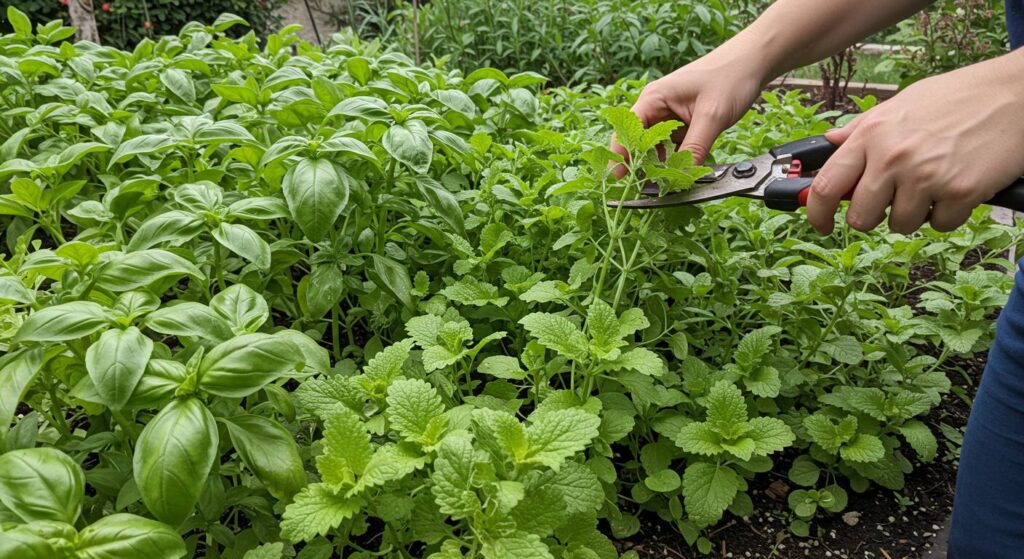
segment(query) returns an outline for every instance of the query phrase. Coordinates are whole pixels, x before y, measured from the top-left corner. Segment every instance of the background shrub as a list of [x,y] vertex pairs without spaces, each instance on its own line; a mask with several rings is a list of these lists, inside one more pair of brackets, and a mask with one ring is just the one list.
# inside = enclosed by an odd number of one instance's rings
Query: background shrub
[[[281,23],[275,13],[277,9],[286,4],[285,0],[94,0],[95,15],[102,43],[121,48],[130,48],[144,38],[176,33],[186,22],[195,21],[210,25],[221,14],[227,12],[236,14],[247,20],[258,34],[265,35],[275,29]],[[4,3],[12,5],[24,12],[35,22],[46,22],[57,19],[69,22],[68,8],[58,0],[10,0]],[[5,21],[0,24],[0,30],[10,32],[9,24]]]

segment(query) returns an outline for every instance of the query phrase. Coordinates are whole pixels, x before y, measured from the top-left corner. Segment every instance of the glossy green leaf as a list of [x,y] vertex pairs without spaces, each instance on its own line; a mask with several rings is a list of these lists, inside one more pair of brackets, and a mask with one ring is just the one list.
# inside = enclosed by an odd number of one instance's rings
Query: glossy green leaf
[[219,439],[214,416],[196,397],[173,401],[148,423],[140,435],[135,449],[133,463],[134,477],[143,501],[151,513],[160,520],[174,526],[181,524],[191,513],[198,500],[217,455]]
[[80,514],[83,502],[85,477],[82,468],[66,454],[54,448],[29,448],[10,451],[0,456],[0,502],[25,522],[44,521],[48,520],[73,524]]

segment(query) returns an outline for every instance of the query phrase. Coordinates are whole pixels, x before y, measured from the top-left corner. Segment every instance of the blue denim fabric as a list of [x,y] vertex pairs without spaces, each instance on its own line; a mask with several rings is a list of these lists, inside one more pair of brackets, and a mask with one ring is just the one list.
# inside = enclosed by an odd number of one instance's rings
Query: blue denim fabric
[[1011,48],[1015,49],[1024,44],[1024,0],[1005,0],[1007,25],[1009,33]]
[[[948,554],[949,559],[1015,559],[1024,557],[1024,271],[1018,271],[1011,296],[998,321],[996,336],[969,419],[959,466]],[[1024,46],[1024,0],[1005,0],[1007,24],[1012,49]]]
[[997,322],[996,337],[970,415],[959,466],[948,555],[949,559],[1019,559],[1024,557],[1024,271],[1018,271],[1013,291]]

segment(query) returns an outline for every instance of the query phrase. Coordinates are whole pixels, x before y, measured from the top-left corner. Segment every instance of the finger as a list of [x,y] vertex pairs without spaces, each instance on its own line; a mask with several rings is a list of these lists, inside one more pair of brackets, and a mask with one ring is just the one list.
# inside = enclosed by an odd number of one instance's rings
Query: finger
[[865,155],[862,147],[854,144],[846,144],[838,149],[814,178],[807,204],[808,221],[820,234],[827,235],[834,230],[834,217],[842,197],[856,185],[864,172],[865,164]]
[[931,197],[927,195],[919,188],[911,186],[901,186],[897,185],[891,209],[889,213],[889,227],[894,232],[908,235],[919,229],[928,218],[932,203]]
[[[628,162],[629,158],[628,151],[617,142],[616,135],[613,131],[611,138],[610,149],[623,157],[623,161]],[[613,167],[613,174],[616,179],[621,179],[627,172],[627,168],[623,163],[619,163],[615,161],[609,161],[609,166]]]
[[877,167],[869,164],[855,187],[846,215],[846,222],[853,228],[859,231],[866,232],[871,230],[878,226],[886,218],[886,210],[893,202],[895,191],[895,182],[885,173],[880,171]]
[[848,123],[843,127],[830,130],[824,134],[827,140],[834,145],[838,146],[843,144],[853,133],[859,126],[863,120],[864,115],[862,114]]
[[693,155],[695,164],[700,165],[706,160],[715,141],[727,125],[708,111],[698,109],[694,114],[685,130],[685,137],[679,149],[690,151]]
[[952,231],[962,225],[970,218],[972,211],[971,205],[958,201],[940,200],[935,203],[931,210],[929,220],[933,229],[940,232],[947,232]]

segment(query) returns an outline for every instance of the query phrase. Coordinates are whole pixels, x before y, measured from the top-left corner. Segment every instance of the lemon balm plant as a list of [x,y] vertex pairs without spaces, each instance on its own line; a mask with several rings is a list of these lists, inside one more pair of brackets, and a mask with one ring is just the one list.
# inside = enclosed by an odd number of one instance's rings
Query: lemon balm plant
[[[243,23],[233,15],[140,45],[132,52],[67,41],[60,23],[35,26],[11,9],[14,33],[0,37],[0,156],[0,221],[5,249],[0,270],[0,461],[38,460],[66,488],[37,500],[60,516],[26,517],[9,480],[0,478],[0,549],[27,554],[33,547],[88,556],[87,536],[106,526],[149,526],[172,556],[536,557],[617,557],[613,539],[634,536],[643,518],[660,517],[706,553],[721,519],[753,513],[748,488],[770,472],[791,479],[794,532],[811,533],[816,515],[840,512],[851,493],[902,486],[907,472],[943,452],[927,418],[949,387],[948,358],[984,350],[1009,280],[1000,270],[959,268],[967,250],[986,245],[985,267],[1010,269],[1000,255],[1018,236],[981,214],[958,234],[911,237],[841,231],[829,239],[814,238],[799,216],[778,214],[739,200],[652,214],[610,209],[606,202],[639,197],[643,176],[683,190],[705,173],[685,153],[658,157],[678,122],[645,129],[626,108],[641,83],[539,92],[539,74],[416,66],[403,55],[346,36],[322,49],[299,41],[289,28],[259,44],[252,34],[233,39],[224,32]],[[819,131],[828,118],[795,94],[771,95],[719,144],[721,161]],[[625,179],[612,178],[605,141],[613,129],[631,153]],[[924,263],[938,271],[934,282],[916,286],[909,270]]]

